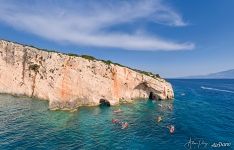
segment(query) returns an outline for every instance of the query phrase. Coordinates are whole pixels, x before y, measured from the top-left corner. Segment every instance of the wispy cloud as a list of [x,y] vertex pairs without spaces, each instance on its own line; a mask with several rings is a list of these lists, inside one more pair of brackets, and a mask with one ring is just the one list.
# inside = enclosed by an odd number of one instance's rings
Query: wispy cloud
[[[100,0],[102,1],[89,0],[85,1],[79,0],[61,1],[63,0],[34,0],[30,1],[26,0],[0,0],[0,21],[4,22],[18,29],[26,31],[45,38],[61,42],[70,42],[79,45],[84,45],[102,47],[107,47],[120,48],[130,50],[149,50],[153,51],[158,50],[178,50],[193,49],[195,44],[188,42],[181,43],[163,39],[155,35],[150,34],[146,32],[138,32],[138,28],[137,24],[141,21],[152,22],[169,26],[179,27],[188,25],[183,21],[182,16],[173,9],[165,4],[160,0],[154,0],[114,1],[108,0],[110,1]],[[130,24],[134,24],[133,32],[130,32],[122,30],[114,30],[113,28],[122,25]]]

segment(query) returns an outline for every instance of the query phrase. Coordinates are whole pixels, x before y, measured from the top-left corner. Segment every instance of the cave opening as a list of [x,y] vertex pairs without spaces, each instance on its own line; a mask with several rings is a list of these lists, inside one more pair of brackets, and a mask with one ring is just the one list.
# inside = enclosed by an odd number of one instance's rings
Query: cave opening
[[149,100],[161,100],[159,96],[153,92],[151,91],[149,95]]
[[108,100],[104,99],[100,99],[99,104],[99,106],[105,106],[110,107],[110,102]]

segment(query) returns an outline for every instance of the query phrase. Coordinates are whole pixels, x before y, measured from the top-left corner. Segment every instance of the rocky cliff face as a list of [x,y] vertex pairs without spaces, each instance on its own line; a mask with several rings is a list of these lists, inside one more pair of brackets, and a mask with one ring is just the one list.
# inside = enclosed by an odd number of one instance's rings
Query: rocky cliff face
[[173,90],[171,84],[162,79],[155,76],[150,76],[128,68],[98,60],[74,56],[71,56],[55,52],[50,52],[44,51],[31,47],[2,40],[0,40],[0,93],[7,93],[15,95],[22,95],[47,100],[49,101],[49,107],[52,109],[72,109],[81,106],[92,106],[99,105],[101,99],[109,101],[111,105],[119,104],[121,101],[128,100],[133,100],[139,98],[148,98],[151,92],[161,99],[172,99],[174,96]]

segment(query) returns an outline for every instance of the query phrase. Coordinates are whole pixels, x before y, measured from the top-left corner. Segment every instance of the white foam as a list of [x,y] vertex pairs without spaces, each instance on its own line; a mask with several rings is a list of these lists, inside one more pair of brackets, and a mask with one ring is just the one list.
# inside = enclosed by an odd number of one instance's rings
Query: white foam
[[233,93],[234,95],[234,91],[225,90],[221,89],[219,89],[208,87],[201,86],[202,89],[209,90],[217,91],[224,92]]

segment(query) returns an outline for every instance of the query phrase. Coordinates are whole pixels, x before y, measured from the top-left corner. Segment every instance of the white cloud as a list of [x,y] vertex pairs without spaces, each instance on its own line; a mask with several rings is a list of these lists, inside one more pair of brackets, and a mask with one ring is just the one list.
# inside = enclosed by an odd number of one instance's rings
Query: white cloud
[[[59,0],[37,1],[32,1],[28,4],[26,0],[19,1],[13,0],[0,0],[0,20],[14,27],[34,34],[42,37],[60,42],[70,42],[79,45],[84,45],[102,47],[109,47],[120,48],[130,50],[176,50],[193,49],[195,44],[188,42],[180,43],[160,38],[157,36],[144,33],[138,33],[137,23],[140,21],[149,21],[170,26],[186,26],[187,24],[177,12],[159,0],[135,1],[94,1],[90,0],[86,1],[63,1]],[[134,24],[133,33],[122,30],[115,30],[111,28],[130,23]]]

